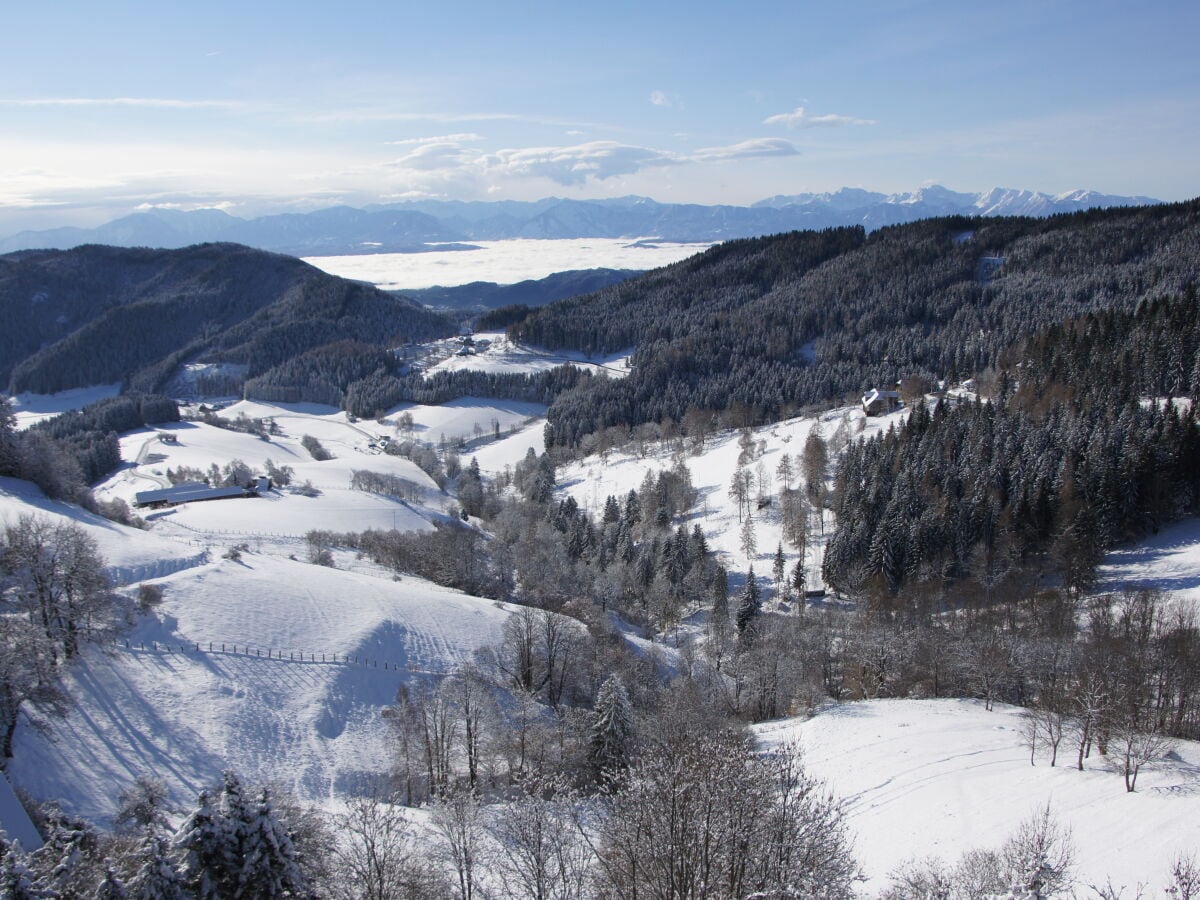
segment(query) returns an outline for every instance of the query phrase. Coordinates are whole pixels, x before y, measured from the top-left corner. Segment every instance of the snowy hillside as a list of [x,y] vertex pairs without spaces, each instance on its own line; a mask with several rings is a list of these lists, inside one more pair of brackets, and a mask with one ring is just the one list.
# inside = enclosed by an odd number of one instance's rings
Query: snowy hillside
[[1025,818],[1049,802],[1057,819],[1072,830],[1076,849],[1076,875],[1082,883],[1123,885],[1130,891],[1142,883],[1150,896],[1160,896],[1174,853],[1193,853],[1200,844],[1200,744],[1179,742],[1172,757],[1139,776],[1136,793],[1126,793],[1121,776],[1110,771],[1095,753],[1081,773],[1061,758],[1053,769],[1043,757],[1032,767],[1021,734],[1020,709],[1000,706],[988,713],[981,702],[893,700],[854,703],[828,708],[810,720],[782,720],[752,727],[764,748],[799,740],[808,766],[847,801],[856,850],[869,878],[864,888],[870,893],[887,885],[886,874],[907,859],[934,855],[953,863],[964,850],[997,848]]
[[628,360],[632,350],[600,357],[591,358],[578,351],[559,351],[552,353],[514,343],[502,332],[483,332],[473,335],[477,352],[461,355],[455,352],[460,346],[457,339],[429,344],[435,350],[442,346],[445,357],[428,368],[429,372],[467,370],[500,374],[504,373],[531,374],[552,369],[569,362],[579,368],[612,377],[622,377],[628,373]]
[[[292,489],[277,489],[262,497],[243,500],[190,504],[146,515],[155,528],[187,537],[208,534],[281,535],[297,538],[312,530],[363,530],[370,528],[429,529],[428,515],[441,513],[447,500],[432,479],[411,461],[379,452],[376,435],[391,432],[369,421],[365,426],[349,423],[344,413],[310,403],[281,406],[242,402],[222,412],[232,419],[242,412],[251,418],[273,417],[281,433],[266,440],[252,434],[228,430],[192,421],[127,433],[121,437],[122,457],[139,463],[121,469],[95,489],[98,499],[119,497],[132,504],[138,492],[167,485],[166,470],[183,466],[206,471],[212,463],[221,466],[239,459],[255,472],[265,471],[267,461],[294,468],[293,486],[310,482],[320,494],[308,497]],[[411,504],[351,489],[350,480],[356,470],[367,470],[401,477],[419,488],[419,499]],[[334,457],[318,462],[300,443],[305,434],[315,437]],[[173,435],[177,443],[165,443],[156,436],[161,432]]]
[[0,478],[0,527],[17,526],[23,516],[31,516],[47,521],[53,525],[77,525],[96,542],[101,555],[107,563],[110,580],[119,585],[162,576],[199,564],[206,559],[204,548],[188,541],[173,540],[116,523],[81,509],[77,506],[47,499],[37,487],[27,482],[10,478]]
[[[780,491],[777,470],[784,453],[790,457],[795,472],[807,438],[814,429],[825,441],[866,438],[903,421],[907,414],[904,410],[886,416],[866,417],[858,406],[832,410],[817,417],[801,417],[749,430],[752,458],[744,465],[756,478],[755,494],[760,492],[773,502],[751,512],[757,551],[749,557],[741,549],[742,520],[728,488],[742,454],[742,435],[736,431],[723,431],[708,439],[699,454],[670,442],[648,444],[641,453],[631,450],[591,456],[558,471],[558,493],[570,496],[594,515],[599,515],[609,494],[622,500],[631,489],[638,489],[646,475],[671,468],[676,458],[682,460],[700,497],[688,524],[699,523],[712,550],[717,551],[727,569],[743,573],[753,564],[757,577],[770,577],[773,556],[782,539],[782,522],[777,498]],[[824,525],[814,521],[806,563],[809,587],[819,587],[824,536],[834,527],[827,512]],[[789,572],[799,556],[785,543],[785,556]],[[760,474],[766,481],[760,488],[757,483]],[[792,486],[798,486],[803,480],[795,477]]]
[[66,680],[74,704],[65,719],[37,715],[37,727],[22,723],[10,771],[15,782],[38,797],[59,797],[84,816],[104,821],[114,813],[118,792],[140,774],[153,773],[167,782],[177,802],[189,802],[227,766],[254,778],[276,780],[310,803],[329,798],[369,774],[388,770],[388,731],[379,714],[404,680],[428,678],[471,660],[476,649],[496,641],[508,612],[502,606],[411,578],[394,581],[256,554],[244,554],[240,561],[222,559],[163,579],[164,604],[128,636],[130,646],[92,647]]
[[120,383],[75,389],[49,394],[20,393],[11,398],[13,411],[19,429],[26,428],[39,421],[56,416],[66,411],[78,409],[101,400],[119,395],[121,387]]

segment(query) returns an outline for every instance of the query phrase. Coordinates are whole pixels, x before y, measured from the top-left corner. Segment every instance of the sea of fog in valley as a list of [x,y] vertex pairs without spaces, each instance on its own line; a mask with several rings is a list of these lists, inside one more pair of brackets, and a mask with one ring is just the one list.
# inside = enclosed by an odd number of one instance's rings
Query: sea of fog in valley
[[419,289],[436,286],[451,287],[479,281],[509,284],[531,279],[542,279],[557,272],[598,268],[647,270],[670,264],[703,251],[712,244],[659,242],[648,238],[586,238],[582,239],[520,239],[472,242],[477,249],[435,250],[417,253],[385,253],[364,255],[308,257],[305,261],[333,275],[369,282],[387,290]]

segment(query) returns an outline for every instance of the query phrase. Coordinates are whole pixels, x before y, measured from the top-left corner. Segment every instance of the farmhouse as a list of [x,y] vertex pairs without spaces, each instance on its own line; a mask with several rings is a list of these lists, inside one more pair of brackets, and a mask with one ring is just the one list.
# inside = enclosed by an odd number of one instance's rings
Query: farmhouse
[[882,390],[873,388],[862,397],[862,404],[864,412],[868,416],[885,414],[895,411],[900,405],[900,394],[894,390]]
[[244,486],[211,487],[207,482],[183,482],[167,488],[138,492],[135,496],[134,506],[140,508],[160,508],[180,505],[184,503],[247,497],[256,497],[272,488],[271,478],[259,475],[251,484]]

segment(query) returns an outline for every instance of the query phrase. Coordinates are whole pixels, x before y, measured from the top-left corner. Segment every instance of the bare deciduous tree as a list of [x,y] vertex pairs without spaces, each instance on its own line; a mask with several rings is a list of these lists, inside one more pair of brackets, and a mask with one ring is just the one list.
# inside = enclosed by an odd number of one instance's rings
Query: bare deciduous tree
[[533,898],[537,900],[574,900],[585,896],[592,856],[590,848],[577,828],[574,806],[577,800],[562,779],[533,779],[523,784],[521,797],[494,809],[490,819],[490,833],[496,843],[496,871],[503,885],[506,896]]
[[336,822],[340,839],[335,846],[334,893],[339,900],[395,900],[443,896],[446,885],[438,874],[424,859],[414,840],[411,824],[398,802],[377,790],[347,801],[345,812],[337,817]]
[[478,877],[487,860],[487,843],[480,799],[473,791],[455,787],[443,795],[433,805],[430,820],[439,841],[440,857],[453,869],[459,900],[473,900],[479,893]]

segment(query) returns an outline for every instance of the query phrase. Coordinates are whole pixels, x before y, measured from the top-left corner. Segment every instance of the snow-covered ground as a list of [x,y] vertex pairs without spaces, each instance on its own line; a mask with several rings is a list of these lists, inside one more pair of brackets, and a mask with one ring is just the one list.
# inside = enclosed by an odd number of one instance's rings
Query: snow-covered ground
[[1151,586],[1163,591],[1171,601],[1190,604],[1193,609],[1200,611],[1200,519],[1189,519],[1163,529],[1160,533],[1135,544],[1116,549],[1107,556],[1099,571],[1097,590],[1118,591],[1128,586]]
[[473,335],[475,352],[459,356],[461,345],[457,338],[426,345],[427,351],[435,361],[426,371],[478,371],[496,374],[531,374],[552,369],[567,363],[609,377],[624,377],[629,371],[628,363],[632,350],[627,350],[617,353],[592,357],[578,351],[549,351],[514,343],[502,332],[481,332]]
[[31,516],[54,525],[77,525],[96,542],[99,551],[107,563],[109,577],[118,585],[159,577],[200,564],[207,558],[202,542],[187,540],[174,540],[119,524],[84,510],[74,505],[47,499],[37,487],[28,482],[10,478],[0,478],[0,527],[17,526],[22,516]]
[[436,286],[456,286],[478,281],[511,284],[530,279],[541,279],[558,272],[596,268],[647,270],[664,266],[701,252],[709,247],[710,243],[673,243],[635,237],[624,239],[587,238],[583,239],[520,239],[470,242],[477,249],[316,257],[305,258],[305,262],[334,275],[372,283],[387,290],[419,289]]
[[1200,846],[1200,743],[1179,742],[1172,756],[1139,776],[1136,793],[1125,793],[1123,779],[1094,754],[1080,773],[1060,751],[1059,765],[1052,769],[1044,756],[1032,767],[1021,734],[1020,710],[1001,706],[988,713],[981,702],[954,700],[889,700],[846,704],[826,709],[810,720],[791,719],[757,725],[752,729],[765,749],[789,740],[801,743],[809,770],[826,781],[849,804],[849,822],[856,836],[855,849],[868,877],[863,891],[870,894],[887,884],[887,873],[907,859],[934,855],[953,863],[966,849],[997,849],[1021,822],[1049,802],[1054,816],[1073,831],[1078,875],[1082,883],[1125,885],[1131,896],[1138,883],[1147,886],[1146,896],[1160,896],[1175,853],[1193,854]]
[[[757,552],[747,557],[741,546],[742,523],[729,489],[742,450],[740,431],[724,431],[709,439],[700,453],[665,442],[647,445],[643,455],[631,450],[593,456],[565,467],[558,472],[559,493],[572,496],[582,506],[598,516],[609,494],[623,500],[630,490],[639,488],[646,474],[669,469],[681,458],[700,497],[688,524],[700,523],[711,549],[719,553],[728,569],[744,573],[752,563],[759,578],[770,575],[773,556],[783,537],[778,498],[780,486],[776,473],[783,454],[789,454],[794,472],[792,487],[801,485],[801,456],[809,433],[814,429],[828,442],[840,429],[851,439],[868,437],[904,421],[907,411],[867,418],[858,406],[833,410],[816,417],[800,417],[750,430],[754,458],[745,465],[749,472],[766,476],[765,494],[773,498],[771,505],[752,511]],[[823,534],[819,523],[814,522],[806,563],[809,588],[819,587],[824,538],[833,526],[827,514]],[[789,573],[799,555],[785,543],[785,556]]]
[[[267,460],[294,468],[293,487],[309,481],[321,493],[313,498],[288,489],[277,489],[262,497],[188,504],[163,511],[145,513],[152,530],[193,536],[221,534],[301,537],[311,530],[359,531],[369,529],[428,530],[430,514],[441,514],[448,501],[430,477],[408,459],[379,452],[376,435],[393,433],[373,422],[350,423],[343,412],[312,404],[274,405],[242,401],[221,412],[231,419],[244,412],[250,418],[272,417],[282,433],[265,440],[252,434],[224,429],[197,422],[183,422],[129,432],[120,437],[123,459],[140,462],[124,467],[94,489],[98,499],[119,497],[132,504],[137,493],[165,484],[166,471],[184,466],[206,471],[213,462],[220,466],[239,459],[256,472],[264,472]],[[420,487],[420,496],[413,505],[352,489],[349,484],[355,470],[367,470],[401,477]],[[334,458],[317,462],[299,441],[307,434],[317,438]],[[158,432],[172,433],[178,443],[160,442]]]
[[402,414],[407,413],[412,419],[412,437],[436,445],[441,444],[443,440],[458,438],[468,441],[493,436],[497,429],[503,435],[545,415],[546,407],[541,404],[517,401],[464,397],[439,405],[403,404],[388,411],[384,418],[385,424],[394,428]]
[[70,390],[49,395],[24,393],[11,397],[12,409],[15,414],[18,428],[23,429],[39,421],[56,416],[66,411],[81,408],[97,401],[120,395],[121,384],[110,384]]
[[[82,815],[105,822],[114,813],[119,791],[140,774],[153,773],[167,782],[176,801],[187,804],[227,766],[253,779],[278,781],[308,802],[320,802],[355,786],[356,779],[389,769],[388,729],[380,714],[405,680],[431,678],[473,658],[475,649],[497,641],[508,610],[499,605],[407,577],[397,581],[251,553],[237,561],[223,559],[161,579],[165,602],[129,635],[130,647],[91,648],[65,679],[73,704],[65,718],[37,716],[39,728],[22,721],[10,770],[15,782],[39,797],[60,797]],[[378,667],[331,662],[333,655],[377,661]],[[296,661],[300,653],[316,654],[317,661]]]
[[[337,553],[338,570],[287,559],[305,554],[302,535],[312,529],[429,528],[452,501],[410,461],[378,452],[379,436],[395,437],[400,413],[412,415],[412,435],[434,443],[462,436],[485,472],[499,472],[542,447],[544,407],[465,397],[442,407],[406,405],[390,411],[383,422],[351,421],[340,410],[311,404],[236,403],[221,415],[271,418],[281,433],[266,439],[196,423],[180,423],[121,436],[125,467],[96,488],[98,498],[125,497],[161,483],[168,467],[206,468],[238,458],[258,472],[271,460],[322,491],[316,498],[278,490],[263,498],[199,503],[147,514],[149,531],[131,530],[46,498],[26,482],[0,479],[0,522],[10,524],[25,512],[77,523],[95,538],[117,582],[131,586],[148,578],[165,587],[165,603],[130,634],[130,647],[91,648],[67,680],[74,708],[63,720],[41,715],[20,725],[11,773],[14,783],[40,797],[62,797],[72,809],[105,822],[121,790],[139,774],[155,772],[185,804],[224,767],[233,766],[254,779],[277,779],[308,801],[329,804],[364,774],[387,769],[389,737],[380,715],[403,679],[432,679],[497,640],[507,609],[408,577],[399,580],[348,553]],[[1200,847],[1200,748],[1182,743],[1168,765],[1144,773],[1133,796],[1094,758],[1082,774],[1065,765],[1029,767],[1015,709],[985,710],[967,701],[885,701],[833,707],[808,721],[771,722],[755,728],[765,745],[796,737],[805,744],[810,766],[849,800],[859,853],[875,890],[885,883],[887,872],[908,857],[935,853],[951,860],[967,848],[997,846],[1032,810],[1051,799],[1056,815],[1073,829],[1084,880],[1160,888],[1173,851]],[[699,455],[666,442],[585,459],[559,470],[559,490],[598,514],[607,495],[623,496],[646,476],[683,460],[701,497],[692,515],[731,571],[743,573],[750,562],[764,579],[781,535],[778,502],[754,512],[758,552],[748,559],[740,547],[738,514],[728,488],[742,449],[738,431],[711,436]],[[1151,583],[1193,603],[1200,599],[1200,522],[1192,520],[1109,556],[1101,572],[1101,589]],[[840,430],[853,439],[874,434],[902,421],[906,413],[869,419],[854,407],[752,429],[751,473],[761,468],[776,499],[778,460],[788,452],[798,473],[805,440],[814,428],[827,440]],[[415,501],[405,504],[348,488],[356,468],[399,475],[421,486]],[[642,639],[629,628],[628,643],[672,667],[679,655],[669,644]],[[817,527],[807,561],[810,585],[818,584],[822,538]],[[299,443],[305,433],[317,437],[335,458],[318,463]],[[334,654],[388,663],[388,670],[331,662]],[[221,557],[233,542],[251,546],[240,561]],[[178,444],[160,442],[157,431],[172,431]]]
[[8,840],[19,841],[23,850],[27,851],[39,848],[42,843],[41,839],[24,808],[16,796],[5,774],[0,771],[0,827],[6,834]]
[[511,467],[526,457],[530,449],[540,455],[545,449],[545,420],[538,419],[497,441],[483,444],[469,451],[466,456],[476,458],[483,472],[495,474],[501,472],[507,467]]

